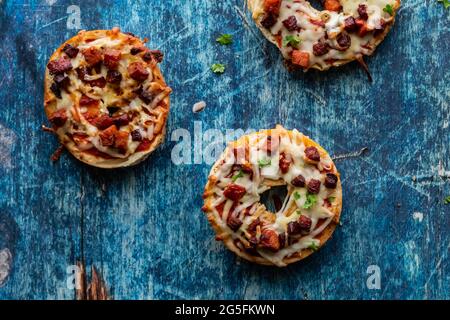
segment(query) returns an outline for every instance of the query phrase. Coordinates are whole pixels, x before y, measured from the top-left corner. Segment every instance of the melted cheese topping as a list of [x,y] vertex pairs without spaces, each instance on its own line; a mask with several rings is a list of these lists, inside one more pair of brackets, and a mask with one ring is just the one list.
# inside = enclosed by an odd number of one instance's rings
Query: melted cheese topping
[[[275,24],[267,30],[261,25],[270,35],[279,48],[285,60],[291,60],[293,51],[298,50],[309,53],[309,65],[303,69],[316,68],[323,70],[327,69],[334,65],[339,65],[347,61],[353,60],[363,55],[371,55],[379,41],[374,30],[378,29],[382,30],[394,22],[394,16],[399,4],[399,0],[340,0],[343,10],[339,12],[325,10],[319,11],[312,7],[308,0],[281,0],[280,10]],[[365,22],[368,32],[362,36],[355,32],[345,32],[345,20],[350,17],[359,18],[358,9],[359,4],[367,5],[368,18]],[[264,0],[251,0],[253,15],[260,24],[265,15],[264,10]],[[343,33],[348,34],[351,42],[348,49],[342,51],[337,42],[337,37]],[[314,55],[313,46],[319,42],[327,44],[329,51],[321,56]],[[293,16],[296,18],[299,29],[290,32],[282,22]],[[301,42],[297,45],[289,44],[286,40],[293,37]],[[391,5],[394,11],[393,16],[383,10],[387,5]]]
[[[72,68],[63,74],[69,78],[70,82],[66,89],[60,89],[61,98],[54,96],[48,102],[54,111],[66,110],[67,121],[56,131],[58,135],[68,137],[80,151],[97,150],[95,156],[102,158],[126,159],[134,153],[148,151],[144,148],[137,150],[145,142],[147,150],[156,135],[162,130],[157,124],[163,112],[168,112],[169,105],[164,105],[160,108],[161,102],[170,94],[171,89],[167,87],[159,73],[155,74],[153,70],[157,70],[156,61],[141,58],[147,50],[138,38],[114,31],[93,40],[89,35],[75,37],[76,41],[69,41],[71,45],[80,51],[75,57],[71,58],[61,50],[54,55],[52,61],[65,57],[70,60]],[[107,79],[108,69],[103,63],[94,67],[88,65],[82,50],[97,48],[103,55],[109,48],[122,52],[116,70],[123,77],[119,84],[106,83],[104,88],[90,84],[90,81]],[[113,119],[127,114],[130,122],[122,124],[115,122],[116,129],[125,135],[125,148],[119,149],[115,145],[105,144],[102,140],[100,135],[106,128],[99,127],[95,121],[103,116],[109,116]],[[134,62],[142,63],[149,75],[144,81],[136,81],[129,76],[128,66]],[[89,107],[80,105],[80,99],[84,96],[97,100],[99,104],[94,119],[88,118],[89,112]],[[82,68],[89,68],[89,73],[81,79],[76,71]],[[138,90],[149,92],[149,98],[145,101],[137,94]],[[138,47],[144,48],[137,54],[132,54],[131,49]],[[54,77],[47,68],[47,73],[50,78]],[[113,108],[113,115],[108,108]]]
[[[277,127],[271,134],[272,141],[279,138],[279,146],[269,152],[266,149],[268,136],[267,131],[247,136],[244,145],[230,145],[213,168],[210,179],[213,183],[212,191],[213,199],[210,206],[216,222],[222,229],[241,245],[236,245],[241,251],[250,248],[249,241],[253,236],[260,238],[253,230],[249,230],[249,226],[259,218],[261,229],[275,231],[277,235],[286,235],[286,245],[275,251],[262,247],[256,247],[257,253],[262,257],[273,264],[280,266],[285,266],[284,259],[307,248],[317,247],[321,245],[319,238],[324,229],[330,224],[334,217],[336,212],[340,210],[340,188],[327,188],[324,183],[327,173],[333,173],[338,177],[336,169],[329,155],[325,151],[320,151],[320,161],[313,163],[306,157],[305,152],[306,146],[304,142],[308,139],[295,129],[290,136],[285,128]],[[275,213],[267,212],[264,206],[259,202],[261,194],[275,185],[287,185],[288,193],[281,209]],[[311,221],[311,228],[305,233],[293,235],[288,235],[288,225],[297,221],[303,214]],[[226,194],[227,190],[231,185],[236,185],[245,189],[245,194],[237,201],[227,198]],[[310,194],[307,189],[308,182],[314,179],[321,181],[320,189],[317,194]],[[288,170],[284,172],[280,169],[280,155],[288,158],[290,162]],[[305,187],[295,187],[291,182],[300,175],[304,176],[305,182]],[[236,217],[243,223],[237,229],[233,230],[230,225],[229,220],[231,216]],[[243,152],[239,155],[237,150],[248,150]],[[241,167],[245,164],[245,172]],[[242,153],[247,154],[244,159]]]

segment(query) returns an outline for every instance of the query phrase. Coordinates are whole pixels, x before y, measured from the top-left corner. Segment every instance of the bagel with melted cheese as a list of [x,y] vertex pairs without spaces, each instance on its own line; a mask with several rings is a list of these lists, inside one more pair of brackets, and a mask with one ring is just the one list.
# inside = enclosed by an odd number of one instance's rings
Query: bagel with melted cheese
[[400,5],[400,0],[323,0],[324,11],[320,11],[312,7],[308,0],[248,0],[248,6],[257,25],[267,39],[278,47],[289,68],[306,70],[311,69],[325,70],[345,64],[357,59],[364,67],[363,56],[370,56],[385,37],[394,23],[396,13]]
[[132,166],[142,161],[164,141],[166,122],[170,106],[169,95],[172,91],[166,84],[158,66],[163,56],[160,51],[147,49],[144,41],[129,33],[123,33],[117,28],[109,30],[82,31],[59,47],[51,57],[47,65],[45,79],[44,107],[47,116],[61,144],[78,159],[89,165],[102,168],[114,168]]
[[[275,129],[266,130],[244,136],[234,142],[230,143],[211,170],[203,196],[204,202],[203,210],[216,233],[216,239],[224,242],[226,247],[241,257],[249,261],[264,265],[273,265],[282,267],[305,258],[324,245],[331,236],[339,221],[342,208],[342,188],[339,174],[332,160],[326,151],[315,142],[296,130],[289,131],[278,125]],[[268,211],[260,201],[261,194],[273,187],[287,185],[287,195],[280,210],[276,213]]]

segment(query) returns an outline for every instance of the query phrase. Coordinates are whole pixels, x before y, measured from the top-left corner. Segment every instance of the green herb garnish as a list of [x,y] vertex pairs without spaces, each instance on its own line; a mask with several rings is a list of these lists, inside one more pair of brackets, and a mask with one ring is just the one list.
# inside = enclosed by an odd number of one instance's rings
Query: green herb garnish
[[283,46],[285,46],[285,47],[289,45],[295,48],[298,48],[302,41],[298,36],[289,35],[285,37],[283,41]]
[[328,200],[331,204],[332,203],[335,201],[336,197],[328,197],[327,201]]
[[243,172],[242,170],[238,170],[240,171],[235,175],[232,177],[232,181],[234,182],[238,179],[242,177],[243,177]]
[[258,160],[258,164],[260,168],[267,167],[265,166],[270,166],[271,164],[271,159],[260,159],[262,160]]
[[446,205],[450,204],[450,196],[447,196],[444,200],[444,204],[446,204]]
[[302,197],[301,196],[297,191],[295,192],[294,192],[293,196],[294,194],[294,199],[297,200],[298,200]]
[[310,249],[314,251],[317,251],[319,248],[315,242],[313,242],[307,247]]
[[232,35],[230,34],[223,34],[217,38],[216,41],[217,42],[222,45],[227,45],[231,44],[233,40],[232,39]]
[[450,6],[450,0],[438,0],[438,2],[441,2],[443,4],[445,9],[448,9]]
[[387,4],[383,10],[385,12],[392,16],[394,15],[394,11],[392,6],[391,4]]
[[307,194],[306,196],[306,200],[303,206],[304,209],[309,209],[314,206],[317,202],[317,196],[313,194]]
[[224,73],[225,69],[225,65],[224,64],[220,64],[216,63],[211,66],[211,70],[215,73],[217,74],[221,74]]

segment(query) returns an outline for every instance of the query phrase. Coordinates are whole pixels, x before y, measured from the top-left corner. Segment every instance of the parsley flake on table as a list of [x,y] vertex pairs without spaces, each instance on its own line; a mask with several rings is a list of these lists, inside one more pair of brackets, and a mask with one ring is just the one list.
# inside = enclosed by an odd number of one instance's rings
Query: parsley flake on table
[[228,45],[232,43],[233,42],[231,34],[223,34],[217,38],[216,41],[217,42],[222,45]]
[[394,11],[392,6],[391,4],[387,4],[383,10],[385,12],[392,16],[394,15]]
[[285,37],[283,41],[283,44],[285,47],[289,45],[292,47],[297,48],[301,44],[302,40],[297,36],[291,35],[289,35]]
[[446,205],[450,204],[450,196],[447,196],[444,200],[444,204],[446,204]]
[[225,65],[223,64],[216,63],[212,65],[211,68],[212,71],[217,74],[221,74],[224,73],[225,69]]
[[438,0],[438,2],[441,2],[446,10],[447,9],[450,7],[450,0]]

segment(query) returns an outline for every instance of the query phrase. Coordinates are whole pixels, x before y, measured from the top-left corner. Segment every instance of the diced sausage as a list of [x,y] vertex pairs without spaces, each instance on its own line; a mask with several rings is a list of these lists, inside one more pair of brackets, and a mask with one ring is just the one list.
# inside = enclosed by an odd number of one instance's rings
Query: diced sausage
[[316,147],[312,146],[305,148],[305,154],[306,158],[310,160],[315,162],[319,162],[320,160],[320,154]]
[[291,181],[291,184],[296,187],[304,187],[305,185],[305,180],[304,176],[300,174],[301,175],[299,175]]
[[113,70],[117,69],[119,62],[121,58],[121,52],[118,50],[113,49],[109,49],[105,51],[104,56],[104,64],[108,69]]
[[128,67],[128,72],[131,78],[137,81],[143,81],[147,79],[149,75],[149,73],[146,69],[144,64],[140,62],[132,62]]
[[49,120],[52,124],[54,126],[58,128],[63,126],[66,122],[68,118],[67,115],[66,111],[65,109],[61,109],[56,111],[49,116]]
[[49,62],[47,66],[49,70],[50,74],[54,74],[63,73],[73,68],[70,60],[69,59],[65,57],[60,58]]
[[316,179],[312,179],[308,182],[307,189],[310,194],[318,194],[320,191],[321,181]]
[[98,49],[94,47],[92,47],[82,50],[82,54],[83,54],[87,63],[92,66],[97,64],[101,62],[102,60],[102,52]]
[[66,44],[63,49],[63,50],[70,58],[74,58],[78,55],[79,51],[80,50],[76,48],[69,44]]
[[107,74],[106,79],[107,82],[112,84],[116,84],[120,83],[122,79],[122,75],[119,71],[115,70],[108,70]]
[[108,128],[114,124],[113,119],[108,115],[103,115],[95,119],[95,121],[94,125],[98,128],[102,130]]
[[301,215],[297,222],[298,222],[299,225],[301,230],[304,231],[309,232],[312,224],[312,219],[305,215]]
[[329,173],[326,174],[325,183],[324,182],[325,186],[326,187],[330,189],[335,189],[337,186],[338,178],[335,174]]

